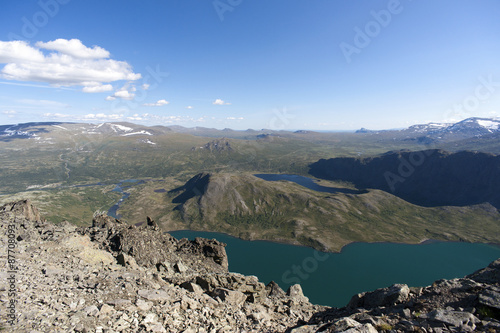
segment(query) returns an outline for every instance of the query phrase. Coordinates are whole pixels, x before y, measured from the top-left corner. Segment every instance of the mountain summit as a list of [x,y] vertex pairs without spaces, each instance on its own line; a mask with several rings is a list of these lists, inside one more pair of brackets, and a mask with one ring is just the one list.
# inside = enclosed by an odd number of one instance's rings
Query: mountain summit
[[420,133],[423,135],[427,135],[434,138],[457,137],[461,136],[464,137],[476,137],[496,133],[500,133],[500,120],[472,117],[474,118],[469,118],[456,123],[432,123],[420,125],[414,125],[402,131],[404,132],[413,133]]

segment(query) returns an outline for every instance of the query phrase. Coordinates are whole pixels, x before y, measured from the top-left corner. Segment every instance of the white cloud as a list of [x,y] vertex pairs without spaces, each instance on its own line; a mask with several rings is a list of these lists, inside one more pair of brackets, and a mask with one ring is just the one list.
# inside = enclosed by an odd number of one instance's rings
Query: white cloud
[[136,87],[128,81],[123,87],[116,91],[111,95],[105,98],[107,99],[105,100],[112,101],[118,98],[125,100],[133,100],[135,97]]
[[[109,83],[122,80],[133,81],[140,79],[141,75],[133,72],[131,66],[126,62],[109,59],[109,52],[97,46],[90,48],[85,46],[77,39],[68,40],[58,39],[47,43],[39,42],[33,47],[26,42],[20,41],[0,42],[0,63],[7,64],[0,70],[0,77],[7,80],[21,81],[42,82],[57,86],[81,86],[85,92],[96,92],[109,91]],[[43,53],[41,49],[56,51],[47,55]]]
[[144,90],[148,90],[150,86],[149,84],[145,83],[142,85],[142,89]]
[[230,105],[231,103],[226,102],[221,99],[217,99],[211,104],[216,105]]
[[1,112],[9,118],[14,118],[15,116],[18,112],[14,110],[6,110]]
[[86,114],[74,115],[59,113],[44,113],[43,116],[48,119],[66,121],[96,123],[128,121],[140,123],[149,125],[154,124],[172,125],[177,124],[187,126],[196,126],[200,124],[206,124],[210,121],[214,121],[220,123],[232,121],[236,122],[245,119],[242,117],[238,117],[218,118],[206,115],[197,117],[193,117],[188,115],[161,115],[149,113],[143,113],[127,114],[131,110],[117,111],[115,110],[113,114],[108,114],[104,111]]
[[109,58],[110,52],[98,46],[94,46],[91,48],[86,47],[80,40],[76,39],[67,40],[65,39],[55,39],[57,40],[46,42],[38,42],[34,45],[39,48],[57,51],[63,54],[69,55],[75,58],[92,59]]
[[97,93],[101,92],[112,91],[113,89],[112,85],[109,84],[105,85],[100,84],[102,85],[89,86],[83,87],[82,91],[88,93]]
[[132,86],[131,88],[127,85],[115,92],[115,93],[111,95],[106,97],[106,100],[111,101],[116,100],[114,99],[118,98],[126,100],[130,100],[134,99],[135,95],[134,93],[136,90],[136,88]]
[[71,117],[70,115],[58,113],[45,113],[44,112],[43,117],[50,118],[66,118]]
[[121,120],[123,117],[123,115],[119,114],[108,114],[100,113],[98,114],[88,114],[83,116],[82,119],[85,120],[98,120],[102,121],[109,120]]
[[72,121],[104,121],[102,122],[109,121],[120,121],[124,118],[123,114],[104,114],[104,113],[80,115],[73,115],[58,113],[43,113],[43,117],[51,119],[68,119],[68,118]]
[[114,97],[120,98],[128,100],[134,99],[132,98],[136,95],[127,90],[120,90],[116,92],[115,92],[113,96]]
[[[5,81],[0,81],[0,84],[17,86],[34,87],[38,88],[55,89],[70,90],[74,90],[76,89],[62,87],[58,87],[48,86],[41,84],[37,84],[21,83]],[[1,74],[0,76],[1,78]]]
[[169,102],[164,99],[160,100],[159,100],[155,103],[147,103],[143,104],[144,106],[157,107],[163,106],[169,104]]
[[[144,118],[138,114],[133,114],[135,115],[129,116],[127,118],[128,120],[137,121],[144,120]],[[142,115],[146,117],[149,115],[147,114]]]
[[193,106],[186,106],[186,109],[193,109]]
[[44,56],[42,52],[38,50],[31,47],[27,42],[23,41],[14,41],[8,42],[0,41],[0,63],[30,62],[43,62]]

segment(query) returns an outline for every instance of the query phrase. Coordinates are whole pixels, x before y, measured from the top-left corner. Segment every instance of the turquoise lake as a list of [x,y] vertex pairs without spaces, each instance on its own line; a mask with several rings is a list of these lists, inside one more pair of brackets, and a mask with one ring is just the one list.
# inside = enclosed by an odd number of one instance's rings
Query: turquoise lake
[[[285,291],[291,284],[300,283],[306,295],[312,303],[340,307],[345,305],[354,294],[389,286],[395,283],[404,283],[414,287],[430,285],[436,280],[462,277],[488,265],[492,261],[500,257],[500,247],[491,245],[450,242],[434,242],[416,245],[385,243],[355,243],[344,247],[341,253],[322,253],[310,248],[263,241],[246,241],[220,233],[188,231],[176,231],[170,233],[175,237],[192,239],[196,237],[214,238],[227,244],[226,250],[228,255],[230,271],[250,275],[255,275],[266,284],[272,280],[276,281]],[[269,181],[290,181],[313,190],[331,193],[341,192],[354,194],[359,191],[322,186],[314,179],[304,176],[281,174],[258,174],[254,176]],[[113,191],[122,193],[122,198],[109,210],[108,215],[118,217],[117,211],[123,202],[130,195],[125,190],[150,180],[140,180],[130,179],[119,182]],[[160,179],[158,191],[164,192]]]
[[306,295],[312,303],[340,307],[345,305],[354,294],[388,286],[395,283],[404,283],[410,286],[426,286],[439,279],[448,279],[462,277],[488,265],[492,261],[500,257],[500,247],[491,245],[450,242],[435,242],[416,245],[385,243],[354,243],[344,247],[341,253],[323,253],[310,248],[263,241],[246,241],[220,233],[188,231],[176,231],[171,233],[174,237],[194,239],[194,237],[214,238],[227,244],[226,249],[229,261],[229,270],[247,275],[255,275],[266,284],[273,280],[286,290],[291,284],[300,283]]

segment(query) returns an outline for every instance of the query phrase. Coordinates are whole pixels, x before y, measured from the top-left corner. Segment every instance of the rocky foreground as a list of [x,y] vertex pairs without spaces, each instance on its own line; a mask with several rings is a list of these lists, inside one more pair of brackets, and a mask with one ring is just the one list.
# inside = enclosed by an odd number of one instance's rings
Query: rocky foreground
[[2,254],[1,286],[1,327],[10,332],[289,332],[294,333],[317,332],[464,332],[472,331],[500,332],[500,259],[486,268],[461,279],[436,281],[432,286],[421,288],[409,288],[405,285],[397,285],[367,293],[355,295],[346,307],[338,309],[311,304],[298,285],[292,286],[286,293],[273,281],[266,286],[254,277],[229,272],[224,243],[200,238],[191,241],[184,239],[178,240],[160,231],[155,222],[149,219],[142,225],[130,226],[103,214],[96,214],[91,227],[77,228],[67,223],[56,225],[46,223],[35,208],[27,200],[0,206]]

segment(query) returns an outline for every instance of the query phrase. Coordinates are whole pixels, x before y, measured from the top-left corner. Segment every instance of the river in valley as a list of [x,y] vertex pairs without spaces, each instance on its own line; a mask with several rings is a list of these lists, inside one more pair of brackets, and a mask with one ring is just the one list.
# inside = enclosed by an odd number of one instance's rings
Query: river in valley
[[[126,179],[128,180],[123,180],[116,184],[116,185],[112,192],[119,192],[122,196],[117,203],[116,203],[108,210],[107,215],[117,219],[122,218],[117,212],[121,205],[130,195],[130,193],[125,191],[134,186],[145,184],[147,181],[161,182],[164,180],[146,180],[130,179]],[[103,185],[99,183],[98,185]]]
[[130,195],[130,193],[126,192],[126,188],[127,189],[135,185],[145,184],[144,180],[129,179],[127,180],[123,180],[116,184],[116,187],[111,191],[113,192],[117,192],[122,194],[122,196],[116,204],[115,204],[108,210],[107,215],[115,218],[118,219],[121,217],[117,212],[117,211],[120,207],[120,206]]

